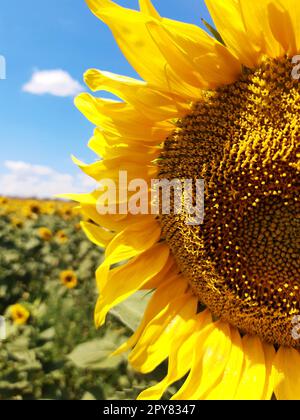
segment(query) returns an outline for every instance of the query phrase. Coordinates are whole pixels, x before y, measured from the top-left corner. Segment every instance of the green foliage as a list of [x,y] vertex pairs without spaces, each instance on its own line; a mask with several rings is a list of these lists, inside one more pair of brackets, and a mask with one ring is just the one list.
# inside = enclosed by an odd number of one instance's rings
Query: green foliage
[[214,38],[222,44],[225,45],[225,43],[221,36],[219,32],[203,18],[201,19],[203,23],[208,30]]
[[[102,258],[102,251],[89,242],[78,227],[79,217],[65,220],[57,214],[40,216],[34,220],[27,220],[22,228],[14,227],[7,216],[0,217],[0,315],[5,315],[7,322],[7,339],[0,343],[0,400],[9,399],[134,399],[142,389],[151,385],[156,381],[155,377],[162,374],[161,368],[156,374],[146,377],[135,373],[127,366],[126,357],[110,357],[111,352],[127,339],[141,317],[147,298],[139,295],[115,309],[109,317],[105,327],[96,332],[93,322],[93,313],[97,295],[95,288],[94,273]],[[26,325],[16,326],[10,318],[9,306],[19,302],[29,311],[31,316]],[[60,272],[69,269],[74,271],[78,278],[78,286],[70,291],[60,281]],[[39,227],[48,227],[53,233],[53,238],[49,241],[42,240],[38,233]],[[62,229],[70,240],[63,244],[58,243],[55,238],[55,233]]]
[[136,330],[141,320],[141,317],[144,312],[144,310],[150,297],[150,295],[144,292],[140,291],[123,302],[116,307],[111,310],[111,314],[123,324],[129,328],[133,332]]

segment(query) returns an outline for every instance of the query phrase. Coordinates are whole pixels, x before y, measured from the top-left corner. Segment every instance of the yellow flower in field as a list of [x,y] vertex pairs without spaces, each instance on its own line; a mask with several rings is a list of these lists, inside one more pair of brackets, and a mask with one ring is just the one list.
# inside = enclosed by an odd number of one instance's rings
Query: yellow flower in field
[[45,241],[49,241],[51,240],[53,235],[51,230],[45,227],[41,227],[40,229],[39,227],[38,233],[41,239],[43,239]]
[[78,280],[76,274],[71,270],[67,270],[60,273],[60,277],[61,283],[67,287],[67,288],[72,289],[76,287],[78,283]]
[[72,209],[70,208],[68,209],[64,209],[63,212],[63,216],[67,219],[72,217],[73,215]]
[[16,304],[10,307],[10,313],[14,323],[17,325],[22,325],[26,324],[30,316],[30,312],[23,306],[20,304]]
[[31,213],[32,214],[39,215],[42,211],[41,205],[37,203],[32,203],[31,205],[30,203],[29,209]]
[[35,219],[42,213],[42,209],[40,204],[37,202],[29,202],[23,209],[23,215],[28,218],[32,218]]
[[45,205],[43,213],[46,214],[50,215],[54,214],[56,208],[55,204],[51,202],[47,202]]
[[72,216],[73,215],[72,211],[72,207],[69,206],[71,205],[62,205],[58,210],[58,214],[62,216],[65,219],[70,219]]
[[140,399],[160,399],[171,384],[186,376],[185,382],[172,399],[270,399],[274,392],[277,399],[300,399],[300,349],[299,331],[300,299],[299,244],[300,230],[299,217],[300,83],[296,79],[293,56],[300,53],[300,3],[295,0],[205,0],[220,35],[219,42],[197,26],[162,18],[149,0],[140,0],[140,11],[126,9],[109,0],[86,0],[92,12],[109,26],[124,54],[143,80],[139,80],[90,69],[84,76],[87,84],[92,91],[108,91],[120,97],[122,103],[83,94],[76,99],[76,105],[97,128],[89,145],[102,159],[91,165],[78,164],[89,175],[98,180],[109,178],[117,182],[120,170],[128,172],[128,182],[142,177],[150,185],[153,178],[172,180],[201,179],[205,180],[205,218],[202,226],[187,224],[186,214],[165,214],[161,208],[159,215],[100,215],[96,207],[100,192],[73,197],[80,202],[84,218],[90,218],[94,223],[83,222],[84,230],[93,242],[106,247],[106,259],[96,273],[100,294],[95,313],[96,326],[103,325],[109,310],[138,290],[155,290],[141,323],[134,335],[117,352],[130,350],[129,361],[134,368],[143,373],[151,372],[165,359],[169,360],[167,375],[163,380],[140,395]]
[[81,229],[81,224],[80,223],[76,223],[75,226],[75,230],[80,231]]
[[57,232],[55,236],[58,243],[63,244],[65,244],[69,239],[66,233],[64,232],[66,231],[61,230]]
[[11,217],[11,222],[14,227],[18,228],[22,228],[24,225],[23,219],[22,221],[20,218],[16,217]]
[[8,199],[5,197],[0,197],[0,205],[8,204]]

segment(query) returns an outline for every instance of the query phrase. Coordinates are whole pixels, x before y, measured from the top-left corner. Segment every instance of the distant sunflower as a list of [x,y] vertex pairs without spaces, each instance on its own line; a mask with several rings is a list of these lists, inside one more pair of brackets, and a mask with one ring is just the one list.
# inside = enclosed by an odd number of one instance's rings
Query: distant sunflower
[[64,230],[59,230],[55,235],[55,237],[58,243],[60,244],[64,244],[68,242],[69,240],[68,236]]
[[35,219],[39,217],[41,215],[42,211],[41,205],[37,202],[29,202],[22,210],[24,216],[30,219],[30,218]]
[[78,280],[76,274],[71,270],[65,270],[67,271],[63,271],[60,273],[60,277],[61,283],[69,289],[72,289],[76,287],[78,283]]
[[50,229],[45,227],[41,227],[40,229],[39,227],[38,233],[41,239],[43,239],[45,241],[49,241],[51,240],[53,235],[51,230]]
[[23,305],[19,304],[15,304],[10,307],[10,311],[11,317],[13,321],[16,325],[22,325],[26,324],[30,316],[30,313]]
[[55,213],[56,207],[55,203],[51,202],[47,202],[45,205],[44,212],[44,214],[51,215],[53,215]]
[[3,205],[8,203],[8,199],[5,197],[0,197],[0,205]]
[[67,220],[70,219],[73,215],[73,209],[69,206],[63,206],[63,207],[59,209],[59,214],[64,218]]
[[24,225],[24,221],[21,219],[17,217],[14,216],[10,218],[11,222],[11,223],[14,227],[19,229],[23,227]]
[[[140,399],[160,399],[169,385],[188,375],[173,399],[270,399],[274,392],[278,399],[300,399],[300,342],[292,332],[294,317],[300,314],[299,240],[300,236],[299,178],[300,128],[300,84],[292,76],[292,57],[300,51],[300,6],[297,0],[205,0],[220,35],[218,41],[197,26],[161,18],[149,0],[140,0],[140,11],[126,9],[108,0],[86,0],[92,12],[108,25],[126,57],[144,81],[91,69],[85,75],[85,81],[92,91],[108,91],[122,98],[122,103],[81,94],[75,104],[97,128],[89,145],[103,159],[91,165],[79,164],[86,173],[99,181],[105,178],[118,179],[119,170],[128,170],[128,179],[142,178],[148,181],[154,177],[205,180],[205,220],[202,226],[190,226],[178,215],[162,215],[158,218],[150,215],[99,215],[95,207],[100,192],[72,197],[80,202],[83,214],[94,222],[81,224],[89,238],[97,244],[106,247],[105,260],[96,273],[100,294],[95,313],[97,327],[102,325],[109,310],[138,290],[155,290],[141,323],[134,335],[117,352],[130,350],[129,361],[136,370],[147,374],[168,358],[168,374],[161,382],[141,393]],[[125,260],[129,261],[116,268],[111,267]]]

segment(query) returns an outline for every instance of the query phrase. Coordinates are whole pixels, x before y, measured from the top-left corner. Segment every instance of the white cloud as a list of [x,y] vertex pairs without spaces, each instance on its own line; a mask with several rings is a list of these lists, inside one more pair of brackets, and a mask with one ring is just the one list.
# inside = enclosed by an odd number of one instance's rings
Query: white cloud
[[32,165],[28,163],[26,163],[22,161],[5,161],[4,166],[12,172],[25,173],[25,175],[29,172],[36,175],[51,175],[54,171],[50,168],[45,166],[37,165]]
[[51,168],[46,166],[36,165],[20,161],[5,161],[4,166],[7,171],[0,175],[0,195],[24,197],[53,198],[56,194],[73,193],[80,193],[90,191],[94,188],[96,188],[96,182],[83,174],[73,175],[58,172]]
[[33,73],[31,80],[23,86],[22,90],[25,92],[37,95],[41,95],[48,94],[61,97],[75,96],[79,93],[84,91],[84,89],[79,82],[73,79],[70,74],[63,70],[58,69],[56,70],[45,70],[41,71],[37,70]]

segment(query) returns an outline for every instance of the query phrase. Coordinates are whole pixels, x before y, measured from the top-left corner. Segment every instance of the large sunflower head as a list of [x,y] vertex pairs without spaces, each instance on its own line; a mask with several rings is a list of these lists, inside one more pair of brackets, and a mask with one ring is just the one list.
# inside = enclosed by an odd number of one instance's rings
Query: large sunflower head
[[270,399],[274,393],[278,399],[300,399],[300,290],[299,267],[300,245],[299,165],[300,149],[300,88],[295,55],[300,53],[300,6],[296,0],[226,0],[205,0],[219,33],[217,40],[197,26],[162,18],[149,0],[140,0],[140,11],[126,9],[109,0],[86,0],[92,12],[108,25],[121,49],[142,80],[138,80],[90,69],[84,76],[91,91],[108,91],[120,98],[120,102],[96,98],[82,93],[75,102],[86,117],[97,126],[89,145],[102,159],[92,165],[78,164],[84,171],[98,181],[109,178],[120,188],[119,171],[126,171],[129,182],[142,178],[148,183],[150,192],[152,178],[168,180],[204,180],[205,215],[203,224],[186,224],[186,214],[174,212],[165,213],[162,205],[158,215],[148,214],[142,207],[129,215],[125,210],[131,195],[119,195],[114,207],[118,214],[100,214],[97,206],[101,191],[75,197],[80,202],[83,214],[94,223],[83,222],[82,226],[91,240],[106,248],[105,259],[96,275],[100,294],[95,313],[96,325],[102,325],[109,310],[138,290],[155,290],[139,327],[133,336],[118,351],[130,350],[129,361],[135,369],[147,374],[168,357],[168,374],[161,382],[141,394],[139,398],[160,399],[168,386],[187,375],[186,380],[173,399]]

